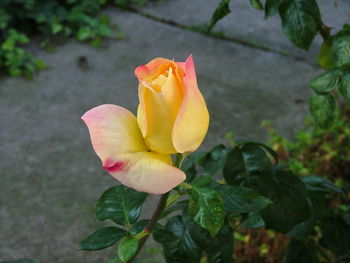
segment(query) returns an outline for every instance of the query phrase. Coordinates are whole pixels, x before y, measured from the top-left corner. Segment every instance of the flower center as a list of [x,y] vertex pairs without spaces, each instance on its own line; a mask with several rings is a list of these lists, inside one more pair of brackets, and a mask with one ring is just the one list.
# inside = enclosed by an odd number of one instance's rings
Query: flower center
[[165,86],[169,76],[169,70],[171,75],[171,67],[170,69],[166,71],[161,74],[149,83],[154,90],[159,93],[160,92],[162,92],[162,87]]

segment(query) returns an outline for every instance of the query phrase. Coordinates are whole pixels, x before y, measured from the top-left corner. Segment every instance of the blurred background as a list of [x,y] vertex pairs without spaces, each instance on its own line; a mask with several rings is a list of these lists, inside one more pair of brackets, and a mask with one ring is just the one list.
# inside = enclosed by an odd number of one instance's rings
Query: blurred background
[[[266,20],[262,12],[252,8],[248,0],[235,0],[230,3],[231,14],[220,20],[210,34],[201,29],[208,24],[220,0],[206,0],[120,1],[92,0],[0,0],[0,24],[1,34],[0,65],[2,70],[0,78],[0,203],[0,261],[22,258],[32,258],[44,263],[63,263],[106,262],[116,252],[113,248],[95,253],[77,251],[76,247],[80,240],[101,224],[94,216],[95,203],[101,193],[107,188],[118,183],[113,178],[102,171],[100,161],[93,152],[87,130],[80,118],[90,108],[107,103],[121,105],[135,113],[138,102],[137,91],[137,80],[134,75],[134,69],[156,57],[163,57],[183,62],[191,53],[195,61],[199,86],[207,102],[211,118],[209,133],[201,149],[205,150],[233,138],[266,141],[270,135],[261,124],[264,120],[284,137],[291,138],[302,128],[308,112],[308,99],[312,91],[308,86],[309,80],[323,72],[316,61],[322,40],[318,35],[308,51],[296,48],[282,32],[280,17],[276,16]],[[350,2],[341,0],[318,0],[324,22],[336,31],[340,30],[344,23],[350,20]],[[244,246],[236,248],[244,254],[250,253],[261,262],[275,262],[265,256],[272,248],[269,244],[274,235],[263,235],[267,247],[248,253]],[[141,262],[159,262],[159,246],[150,241]],[[151,196],[143,210],[145,218],[152,213],[156,196]],[[280,253],[277,247],[273,253]]]

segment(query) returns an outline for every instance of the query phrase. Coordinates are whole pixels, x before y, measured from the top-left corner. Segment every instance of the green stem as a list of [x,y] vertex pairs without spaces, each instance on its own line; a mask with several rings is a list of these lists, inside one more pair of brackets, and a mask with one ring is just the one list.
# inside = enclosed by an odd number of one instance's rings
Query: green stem
[[186,189],[192,189],[192,185],[185,182],[182,183],[178,186],[180,186]]
[[180,168],[184,159],[188,156],[188,153],[184,152],[186,153],[180,154],[180,153],[175,155],[174,166],[178,168]]
[[175,193],[171,194],[167,200],[166,207],[168,207],[178,200],[181,196],[179,193]]
[[[142,249],[151,233],[159,218],[163,211],[166,207],[168,198],[171,191],[168,192],[162,195],[154,212],[148,224],[143,231],[149,233],[145,235],[139,240],[138,249],[134,256],[125,263],[131,263],[136,257]],[[185,154],[177,154],[175,158],[174,165],[175,167],[180,168],[183,161],[186,156]]]
[[136,257],[140,251],[141,251],[154,227],[157,222],[159,217],[163,211],[166,206],[167,199],[170,193],[170,191],[162,195],[160,199],[156,209],[153,215],[148,224],[145,228],[144,231],[149,233],[143,237],[139,240],[138,249],[134,256],[129,260],[128,259],[127,263],[131,263]]

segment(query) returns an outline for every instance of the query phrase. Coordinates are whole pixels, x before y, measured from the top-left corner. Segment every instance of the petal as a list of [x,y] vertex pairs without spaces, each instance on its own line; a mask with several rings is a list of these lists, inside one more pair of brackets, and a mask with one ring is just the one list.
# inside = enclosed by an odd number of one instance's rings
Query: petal
[[143,99],[144,95],[142,94],[144,91],[143,89],[139,88],[139,96],[140,104],[138,105],[137,114],[137,121],[140,129],[144,138],[147,134],[147,124],[146,113],[145,104],[143,101]]
[[[145,90],[142,83],[151,81],[155,78],[160,74],[160,66],[163,65],[168,65],[173,62],[167,59],[161,58],[156,58],[151,61],[145,65],[140,66],[135,69],[135,74],[139,81],[139,99],[140,103],[138,107],[137,116],[137,120],[142,133],[143,137],[146,137],[147,131],[147,118],[145,102],[144,97],[145,99]],[[164,66],[162,67],[164,70]]]
[[184,62],[176,62],[177,65],[179,69],[182,74],[183,75],[186,70],[186,63]]
[[163,65],[168,65],[169,63],[173,63],[173,61],[167,59],[161,58],[156,58],[154,59],[145,65],[140,66],[135,69],[135,74],[136,76],[140,82],[140,83],[143,81],[151,81],[161,73],[160,70],[161,72],[160,66]]
[[119,106],[113,105],[101,105],[86,112],[82,118],[88,127],[94,149],[102,161],[104,169],[123,184],[136,190],[156,194],[162,194],[169,191],[176,186],[185,180],[185,174],[180,170],[172,166],[171,156],[149,152],[145,145],[135,117],[131,112]]
[[149,152],[138,152],[136,153],[124,154],[120,156],[119,163],[123,163],[123,166],[121,170],[111,171],[109,170],[110,174],[117,179],[123,184],[136,190],[141,192],[145,192],[153,194],[162,194],[171,190],[185,180],[186,176],[180,169],[171,166],[171,160],[169,155],[166,155]]
[[185,64],[186,68],[185,75],[183,79],[184,85],[184,96],[174,127],[172,136],[175,149],[179,152],[192,152],[196,150],[202,142],[207,132],[209,124],[209,115],[205,101],[197,85],[196,75],[192,56],[189,56]]
[[164,100],[167,104],[171,106],[171,118],[176,118],[179,108],[180,108],[183,95],[183,85],[180,77],[178,73],[177,74],[177,69],[173,70],[170,68],[168,73],[168,77],[167,80],[162,87],[162,88],[161,92],[164,98]]
[[147,149],[135,117],[133,114],[124,108],[116,105],[106,104],[94,108],[86,112],[82,117],[89,130],[90,135],[93,147],[95,151],[103,163],[103,166],[108,168],[115,164],[115,159],[119,154],[124,153],[142,151],[146,151]]
[[143,134],[147,146],[153,151],[166,154],[176,153],[177,152],[172,143],[172,132],[178,111],[180,107],[182,98],[182,92],[181,83],[178,82],[175,72],[170,67],[168,73],[166,82],[161,86],[161,89],[158,93],[149,83],[145,82],[139,85],[140,104],[137,118]]

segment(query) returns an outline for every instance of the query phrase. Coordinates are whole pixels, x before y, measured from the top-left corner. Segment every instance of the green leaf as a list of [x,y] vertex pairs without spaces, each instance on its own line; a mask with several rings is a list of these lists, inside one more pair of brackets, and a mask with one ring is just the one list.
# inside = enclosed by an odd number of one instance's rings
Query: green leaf
[[269,158],[264,150],[258,144],[250,143],[244,143],[244,144],[236,146],[228,155],[226,158],[226,162],[223,171],[223,175],[227,183],[231,184],[240,185],[247,185],[251,186],[255,184],[257,186],[264,184],[270,185],[272,170],[272,165]]
[[79,41],[84,41],[94,36],[92,29],[86,26],[79,28],[78,32],[77,32],[76,36]]
[[111,23],[111,19],[109,15],[107,14],[101,14],[99,17],[99,22],[106,25],[110,25]]
[[264,150],[261,149],[259,145],[248,143],[249,144],[244,144],[241,149],[245,165],[245,168],[248,173],[264,172],[271,171],[272,167],[271,163],[269,159]]
[[197,224],[188,214],[186,209],[184,209],[182,216],[178,216],[169,220],[166,226],[162,228],[159,228],[153,233],[155,240],[163,244],[165,254],[167,262],[186,263],[198,263],[202,252],[206,252],[208,263],[214,263],[231,262],[233,253],[233,235],[232,230],[228,225],[224,225],[214,238],[212,237],[208,231]]
[[350,225],[350,211],[346,212],[343,216],[343,219],[346,224]]
[[261,0],[250,0],[250,3],[252,7],[259,10],[263,10],[264,9],[263,4],[259,1]]
[[115,257],[115,258],[108,261],[107,263],[122,263],[122,261],[119,257]]
[[22,74],[22,73],[21,69],[12,67],[10,67],[9,70],[9,72],[12,77],[16,77]]
[[161,227],[157,229],[153,232],[153,236],[155,240],[163,245],[164,254],[166,259],[166,263],[198,263],[201,256],[201,252],[195,241],[193,239],[190,233],[191,228],[189,224],[184,224],[183,217],[179,215],[170,219],[165,227]]
[[312,220],[307,220],[300,223],[294,226],[288,233],[289,236],[295,239],[301,240],[305,240],[308,238],[312,231],[315,224],[314,220],[310,219]]
[[289,231],[297,224],[305,220],[308,216],[308,205],[305,186],[298,177],[287,171],[275,169],[274,173],[273,184],[270,188],[262,187],[260,193],[269,198],[274,202],[263,210],[260,213],[265,222],[266,228],[272,229],[284,233]]
[[345,72],[344,70],[344,74],[342,78],[340,88],[339,90],[341,94],[345,97],[350,98],[350,70],[346,70]]
[[237,140],[237,146],[249,145],[253,145],[257,146],[265,151],[271,155],[274,159],[276,164],[278,163],[278,155],[276,151],[275,151],[270,147],[262,143],[252,141],[248,140]]
[[110,226],[112,227],[104,227],[99,229],[83,240],[80,243],[78,247],[79,250],[91,251],[100,250],[109,247],[113,245],[119,240],[126,235],[127,232],[124,230],[116,227]]
[[1,48],[2,50],[7,51],[13,51],[15,47],[15,41],[12,39],[8,39],[2,43]]
[[216,236],[215,238],[206,238],[207,243],[203,250],[207,252],[208,258],[208,263],[214,263],[233,262],[232,255],[233,257],[233,234],[232,229],[231,229],[226,225],[224,225],[220,231]]
[[322,237],[321,241],[324,245],[327,248],[337,255],[344,255],[350,252],[350,226],[344,222],[343,218],[339,217],[340,218],[330,218],[324,222],[321,228],[322,232]]
[[[144,230],[148,224],[149,222],[148,218],[147,220],[141,220],[133,224],[129,232],[130,232],[131,235],[134,236],[138,234]],[[158,223],[157,222],[153,228],[154,229],[155,229],[162,226]]]
[[317,191],[329,193],[335,192],[333,193],[342,193],[342,190],[336,186],[333,182],[328,179],[324,177],[314,175],[311,175],[307,176],[302,176],[301,179],[304,183],[305,184],[308,191]]
[[110,219],[119,224],[124,225],[128,225],[132,224],[136,222],[141,212],[142,206],[144,202],[147,197],[146,193],[139,192],[127,187],[122,185],[113,187],[104,192],[100,198],[97,202],[96,209],[96,214],[100,221]]
[[194,187],[198,187],[203,186],[211,182],[211,176],[209,175],[203,175],[205,176],[200,176],[193,181],[192,184]]
[[186,182],[190,183],[192,181],[196,178],[197,172],[195,162],[193,159],[192,155],[191,155],[187,157],[189,158],[184,159],[183,163],[182,161],[181,169],[186,175]]
[[335,106],[336,108],[334,97],[330,94],[321,95],[319,94],[313,94],[310,99],[309,103],[309,107],[311,114],[317,125],[321,127],[321,128],[325,128],[329,127],[332,123],[334,118],[335,110]]
[[230,150],[228,149],[223,145],[217,145],[212,149],[208,152],[201,156],[202,157],[198,160],[198,164],[203,167],[203,172],[201,173],[205,176],[210,175],[208,176],[212,176],[214,175],[221,169],[222,169],[225,163],[226,156]]
[[215,236],[219,230],[220,230],[225,218],[225,212],[223,207],[223,203],[217,191],[213,189],[206,187],[195,187],[195,185],[192,189],[190,194],[189,213],[194,220],[198,224],[209,231],[212,236]]
[[249,228],[257,228],[264,227],[265,225],[265,223],[263,219],[260,215],[260,214],[256,212],[251,212],[253,213],[249,213],[244,219],[241,224],[242,227]]
[[231,11],[229,8],[229,6],[230,0],[221,0],[218,6],[214,12],[212,16],[211,20],[208,26],[208,31],[210,32],[211,30],[217,22],[229,14]]
[[170,219],[165,226],[160,225],[160,227],[159,227],[153,231],[152,232],[154,240],[161,244],[170,243],[174,242],[177,238],[177,237],[181,237],[184,230],[184,224],[182,219],[181,216],[177,216],[170,218]]
[[345,24],[344,28],[335,35],[332,38],[332,51],[334,62],[336,67],[341,67],[350,64],[350,31]]
[[[328,216],[328,210],[330,209],[327,198],[327,194],[325,194],[325,191],[319,191],[307,190],[307,194],[308,198],[311,202],[312,214],[312,218],[317,220],[319,219],[321,220]],[[309,188],[309,186],[306,187]]]
[[141,220],[133,224],[130,230],[130,234],[134,236],[135,235],[139,233],[144,230],[144,229],[147,225],[149,222],[149,220]]
[[316,263],[320,262],[318,259],[316,251],[310,245],[305,242],[297,240],[292,240],[290,243],[286,252],[283,259],[283,263]]
[[38,70],[42,70],[46,68],[46,64],[43,60],[39,59],[38,58],[35,62],[35,65]]
[[59,23],[55,22],[52,24],[52,34],[54,34],[54,35],[58,33],[63,29],[63,25]]
[[100,47],[102,43],[102,39],[98,37],[94,39],[91,41],[91,44],[92,46],[98,48],[96,47]]
[[138,249],[138,241],[136,238],[132,237],[125,237],[119,244],[117,253],[122,262],[126,262],[132,258],[136,253]]
[[175,211],[182,210],[185,208],[187,208],[188,204],[188,200],[185,200],[178,202],[173,205],[170,206],[165,209],[161,215],[160,218],[163,218],[167,216],[173,212]]
[[320,48],[320,52],[319,52],[317,60],[319,65],[325,69],[327,70],[331,70],[335,68],[335,64],[334,62],[331,48],[332,44],[332,38],[327,38],[329,39],[325,39]]
[[217,263],[232,262],[233,250],[233,231],[228,225],[224,225],[215,237],[212,237],[209,232],[202,228],[192,221],[187,220],[187,218],[185,215],[184,221],[188,226],[190,230],[190,234],[193,239],[202,251],[206,252],[208,263]]
[[245,187],[240,186],[219,185],[217,188],[219,192],[224,203],[224,207],[226,211],[235,214],[254,212],[261,210],[265,208],[273,202],[271,200],[265,197],[260,195],[259,193],[252,189]]
[[130,6],[130,1],[128,0],[115,0],[115,4],[119,7],[123,8],[124,9],[128,9]]
[[340,87],[341,80],[342,76],[342,71],[337,69],[336,70],[330,71],[320,75],[314,78],[310,81],[310,86],[316,93],[321,94],[326,94]]
[[247,171],[241,150],[237,147],[236,147],[230,151],[226,158],[226,162],[223,169],[223,176],[225,180],[227,183],[232,185],[236,183],[236,179],[239,177],[243,177],[247,175]]
[[100,24],[98,28],[98,32],[99,36],[104,37],[108,37],[112,35],[112,30],[109,26],[104,24]]
[[308,50],[314,38],[318,32],[321,26],[320,13],[316,0],[291,0],[289,1],[282,1],[279,8],[279,12],[282,20],[282,25],[284,33],[292,43],[298,47]]
[[269,18],[275,15],[277,12],[280,4],[280,0],[266,0],[265,7],[265,18]]

